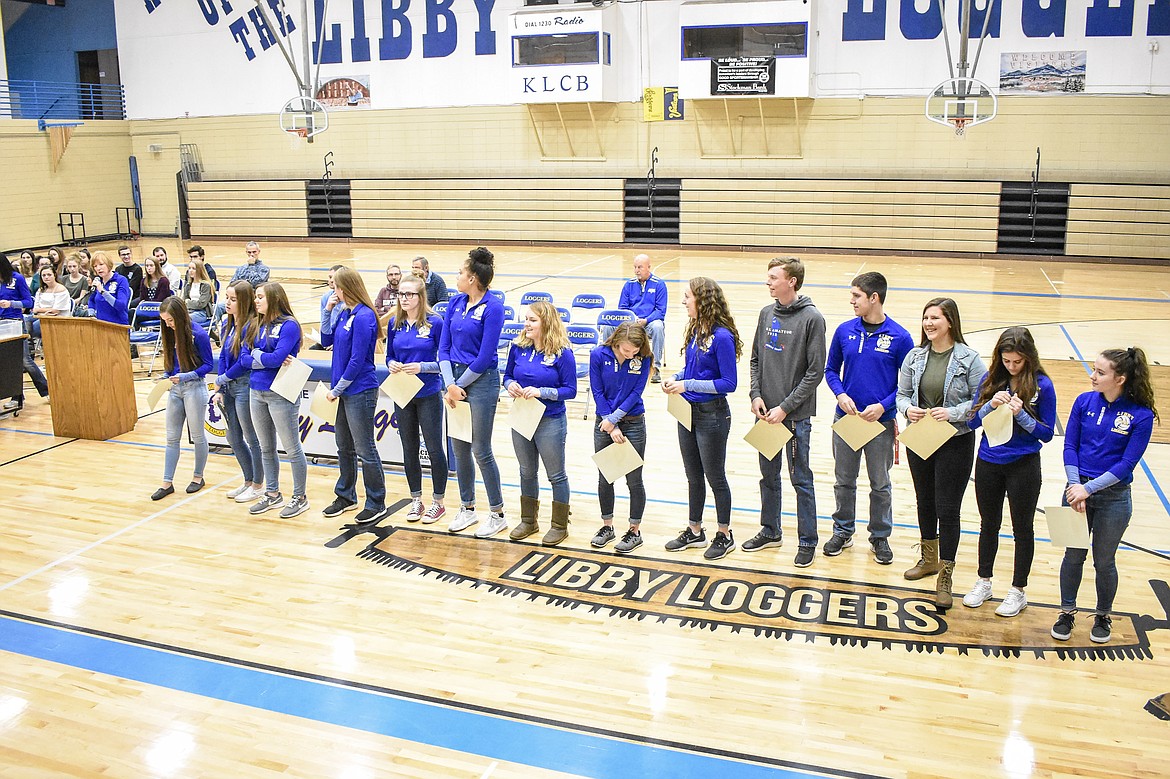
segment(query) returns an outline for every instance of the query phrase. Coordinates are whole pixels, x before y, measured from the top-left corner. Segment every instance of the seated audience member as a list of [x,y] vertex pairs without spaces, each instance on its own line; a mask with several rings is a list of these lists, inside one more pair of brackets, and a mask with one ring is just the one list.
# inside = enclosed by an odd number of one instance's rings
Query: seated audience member
[[74,253],[69,255],[66,261],[64,274],[60,281],[68,291],[74,307],[84,309],[87,303],[89,295],[89,279],[82,274],[80,268],[80,257]]
[[154,257],[149,257],[144,260],[144,273],[137,297],[139,302],[161,302],[172,294],[171,285],[168,278],[163,273]]
[[[654,359],[654,369],[650,381],[657,384],[660,380],[660,369],[663,363],[665,336],[664,322],[668,301],[666,284],[651,272],[650,258],[644,254],[639,254],[634,259],[634,277],[627,281],[621,290],[618,308],[632,311],[637,316],[636,323],[642,325],[650,337]],[[603,340],[607,340],[613,331],[613,327],[603,327],[601,332]]]
[[206,326],[210,320],[215,295],[213,285],[206,273],[204,263],[199,260],[191,260],[188,265],[185,284],[181,292],[181,298],[186,305],[192,321],[202,326]]
[[[321,334],[335,332],[334,328],[346,306],[340,302],[335,290],[335,275],[337,271],[345,266],[338,264],[332,267],[328,274],[328,289],[323,295],[320,302],[320,330]],[[315,343],[308,347],[312,350],[329,350],[332,348],[321,343]]]
[[114,272],[113,262],[105,252],[99,251],[93,254],[92,261],[94,277],[91,281],[90,307],[87,315],[116,324],[129,325],[129,310],[128,306],[131,295],[127,279]]
[[444,279],[435,272],[431,271],[429,267],[429,262],[424,256],[418,256],[412,262],[412,272],[424,281],[429,307],[438,302],[448,300],[448,290]]
[[41,323],[37,317],[44,316],[56,316],[67,317],[72,315],[73,304],[67,288],[57,281],[56,276],[51,267],[41,268],[40,275],[41,282],[40,287],[34,298],[32,314],[27,318],[29,335],[35,339],[41,338]]
[[394,263],[387,267],[386,273],[387,283],[379,292],[375,300],[375,310],[379,318],[384,320],[393,314],[397,303],[399,285],[402,275],[400,267]]
[[207,275],[217,293],[220,287],[216,273],[213,267],[206,259],[203,247],[199,245],[192,245],[187,251],[189,261],[200,260],[203,264]]
[[115,272],[127,279],[132,293],[130,308],[134,309],[140,300],[139,291],[142,285],[143,275],[143,267],[135,262],[130,247],[123,246],[118,249],[120,262]]
[[169,261],[165,247],[158,246],[153,249],[152,255],[161,273],[167,278],[172,294],[177,293],[181,288],[183,281],[183,275],[182,271]]
[[62,248],[54,246],[47,251],[47,255],[53,268],[55,275],[59,278],[64,275],[64,266],[66,258],[66,254]]
[[231,281],[246,280],[255,288],[269,281],[270,270],[260,259],[260,246],[255,241],[251,241],[246,246],[247,262],[236,269]]
[[[0,252],[0,321],[13,321],[21,323],[24,309],[33,307],[33,297],[23,275],[16,271],[5,255]],[[47,397],[48,393],[47,383],[43,374],[32,358],[27,339],[23,339],[23,368],[31,377],[41,397]],[[6,412],[20,407],[23,403],[23,393],[7,401],[1,410]]]
[[34,274],[31,280],[28,280],[30,291],[34,296],[40,288],[41,280],[40,272],[45,268],[52,268],[51,260],[46,256],[37,256]]
[[89,249],[82,247],[77,253],[81,262],[81,273],[91,280],[94,276],[92,264],[92,254]]
[[22,275],[26,280],[30,280],[34,277],[36,270],[36,263],[35,254],[29,250],[24,250],[20,252],[18,263],[14,263],[14,270]]

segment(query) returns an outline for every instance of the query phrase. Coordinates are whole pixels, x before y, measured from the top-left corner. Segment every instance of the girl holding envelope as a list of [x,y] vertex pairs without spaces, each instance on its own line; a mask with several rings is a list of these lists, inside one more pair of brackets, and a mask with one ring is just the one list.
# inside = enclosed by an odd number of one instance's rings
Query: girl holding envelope
[[[443,419],[438,354],[443,326],[442,320],[431,312],[425,291],[425,283],[417,277],[409,276],[400,281],[397,302],[387,328],[386,360],[390,372],[417,375],[423,385],[405,406],[396,406],[397,429],[402,443],[405,473],[412,499],[406,519],[410,522],[434,523],[445,516],[444,499],[448,473],[446,442],[442,428]],[[419,455],[420,432],[425,442],[430,461],[433,497],[430,507],[423,511],[422,490],[422,468]]]
[[[309,509],[306,492],[307,480],[307,462],[302,446],[299,428],[299,403],[294,403],[273,390],[272,384],[280,368],[299,352],[302,339],[302,329],[292,312],[286,293],[280,283],[268,282],[255,289],[255,299],[259,328],[252,354],[252,368],[250,404],[251,414],[261,448],[267,492],[248,510],[252,514],[260,514],[272,509],[283,507],[280,513],[281,518],[293,518]],[[278,436],[291,464],[293,479],[293,495],[286,505],[279,488],[279,461],[276,445]]]
[[166,414],[166,444],[163,483],[161,487],[152,494],[151,499],[156,501],[174,493],[173,478],[179,458],[182,428],[185,422],[195,449],[194,475],[185,492],[194,494],[205,486],[203,475],[209,451],[204,428],[204,419],[207,406],[208,394],[204,377],[210,372],[213,364],[213,354],[209,336],[201,326],[192,322],[186,307],[180,299],[172,296],[163,301],[160,310],[162,351],[164,355],[164,378],[171,381]]
[[453,409],[458,401],[469,403],[472,425],[472,444],[452,438],[462,508],[448,527],[449,532],[459,532],[477,523],[475,490],[476,464],[482,474],[490,511],[488,521],[475,532],[476,537],[491,537],[506,528],[501,482],[491,442],[500,387],[497,352],[504,319],[503,301],[488,292],[494,276],[494,256],[487,248],[479,247],[470,252],[457,278],[458,294],[450,299],[441,334],[439,361],[445,387],[445,402]]
[[[645,410],[642,396],[651,372],[652,344],[643,326],[627,322],[618,326],[605,343],[593,349],[590,356],[590,389],[593,395],[597,416],[594,432],[595,453],[613,444],[628,441],[641,458],[645,457],[646,435]],[[625,476],[630,501],[629,528],[615,546],[617,553],[628,553],[642,544],[640,525],[646,501],[641,465]],[[590,542],[594,548],[602,548],[615,539],[613,524],[615,497],[614,486],[599,471],[598,494],[603,525]]]
[[381,324],[359,273],[351,268],[341,267],[334,274],[334,293],[343,309],[336,318],[324,316],[321,323],[321,346],[332,349],[330,388],[326,397],[338,403],[334,430],[338,453],[339,477],[335,487],[336,499],[322,512],[325,517],[333,517],[357,506],[356,482],[359,454],[366,496],[364,508],[356,515],[355,521],[360,524],[375,522],[385,514],[385,477],[374,437],[374,419],[378,400],[379,386],[374,359],[375,346],[383,336]]
[[[1064,502],[1087,516],[1095,572],[1097,599],[1090,639],[1097,644],[1111,639],[1111,611],[1117,588],[1116,552],[1132,515],[1131,485],[1134,471],[1150,442],[1154,420],[1159,420],[1147,357],[1141,348],[1105,350],[1096,358],[1090,380],[1093,390],[1075,399],[1066,428],[1064,463],[1068,481]],[[1071,636],[1087,550],[1069,547],[1065,551],[1060,571],[1061,613],[1050,633],[1056,640],[1068,640]]]
[[709,545],[701,524],[706,497],[706,480],[715,496],[718,530],[704,554],[707,560],[720,559],[735,549],[735,543],[730,529],[731,491],[726,476],[726,451],[731,419],[727,397],[737,386],[736,363],[742,353],[742,343],[721,287],[709,277],[692,278],[683,294],[683,303],[689,318],[684,334],[684,369],[662,385],[665,394],[680,394],[691,405],[692,423],[689,430],[680,422],[677,429],[688,486],[688,527],[664,546],[670,552]]
[[936,605],[941,609],[949,609],[953,602],[951,587],[960,533],[960,509],[974,459],[974,434],[967,424],[974,399],[986,369],[978,353],[965,344],[957,303],[949,298],[934,298],[923,308],[921,344],[909,352],[901,366],[896,401],[899,411],[913,424],[930,415],[933,419],[950,424],[955,429],[951,437],[926,459],[909,450],[907,455],[916,497],[922,556],[918,563],[903,574],[907,580],[917,580],[936,574]]
[[227,423],[227,439],[244,475],[244,482],[226,495],[237,503],[250,503],[264,494],[264,464],[260,452],[260,442],[252,425],[251,387],[252,383],[252,349],[256,342],[256,299],[250,283],[238,280],[224,291],[226,316],[223,332],[223,342],[219,351],[219,372],[215,378],[216,394],[212,399],[220,408]]
[[526,316],[524,330],[510,345],[503,384],[513,398],[539,399],[545,407],[543,415],[530,441],[514,429],[512,437],[520,472],[521,520],[509,535],[514,542],[538,532],[539,489],[537,476],[538,460],[543,461],[553,494],[551,527],[542,540],[544,546],[556,546],[567,537],[570,491],[565,466],[567,427],[565,401],[574,398],[577,392],[576,363],[562,320],[553,304],[541,301],[531,305]]
[[1002,522],[1005,495],[1009,506],[1015,547],[1012,587],[995,612],[1000,617],[1014,617],[1028,606],[1025,593],[1034,553],[1034,519],[1042,481],[1040,448],[1053,438],[1057,406],[1054,386],[1041,364],[1032,334],[1025,327],[1010,327],[1003,332],[996,343],[992,365],[982,381],[979,395],[973,407],[978,410],[967,425],[973,430],[983,426],[983,420],[996,409],[1006,405],[1011,414],[1011,435],[1007,442],[993,445],[986,429],[979,446],[975,470],[975,492],[981,520],[979,543],[978,580],[962,602],[967,607],[979,607],[992,596],[992,577]]

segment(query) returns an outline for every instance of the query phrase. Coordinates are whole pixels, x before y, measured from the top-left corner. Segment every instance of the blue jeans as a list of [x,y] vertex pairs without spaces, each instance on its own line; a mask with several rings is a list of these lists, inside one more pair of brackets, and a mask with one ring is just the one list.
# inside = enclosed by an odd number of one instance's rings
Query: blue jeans
[[[46,397],[49,393],[47,381],[43,373],[32,357],[31,346],[31,340],[27,338],[23,340],[23,369],[30,377],[38,393],[42,397]],[[39,331],[39,322],[35,321],[32,323],[38,325]],[[26,320],[26,329],[30,329],[27,322]],[[23,399],[23,392],[21,396]]]
[[250,398],[250,375],[246,374],[242,377],[230,381],[222,387],[220,391],[223,397],[223,411],[227,427],[227,440],[240,467],[245,481],[258,485],[264,482],[264,474],[261,448],[252,420]]
[[357,503],[356,485],[358,458],[361,459],[363,482],[366,493],[365,509],[379,511],[385,508],[386,487],[382,463],[375,443],[373,422],[378,399],[378,386],[363,391],[348,395],[342,395],[337,399],[338,407],[335,425],[335,436],[340,474],[335,487],[335,495],[352,502]]
[[[664,320],[655,320],[647,323],[645,329],[650,339],[655,366],[659,367],[663,365],[665,338]],[[599,330],[601,342],[606,342],[617,328],[610,326],[602,326]]]
[[209,449],[205,434],[204,423],[208,399],[208,391],[205,381],[201,378],[197,380],[184,381],[172,386],[169,392],[166,414],[166,443],[163,482],[172,483],[180,453],[181,434],[185,422],[194,445],[195,459],[194,476],[202,476],[206,465]]
[[307,480],[307,462],[300,437],[298,407],[279,394],[270,390],[252,390],[250,394],[251,414],[254,426],[261,448],[267,492],[273,495],[279,493],[279,472],[280,464],[276,444],[278,436],[290,462],[293,476],[293,496],[305,496]]
[[811,418],[784,423],[794,435],[788,444],[770,460],[759,454],[762,533],[771,538],[782,538],[781,513],[783,460],[787,457],[789,478],[796,492],[798,541],[800,546],[816,546],[818,541],[817,520],[813,476],[810,465]]
[[[646,494],[643,481],[643,468],[639,467],[625,476],[630,501],[629,520],[631,525],[640,525],[646,502]],[[624,417],[617,426],[641,457],[645,458],[646,438],[646,426],[644,414],[632,417]],[[612,519],[614,514],[615,498],[614,484],[609,483],[599,472],[598,487],[598,496],[602,520]],[[596,418],[594,428],[594,443],[596,453],[614,443],[611,435],[602,431],[599,426],[602,419]]]
[[567,414],[561,414],[555,417],[543,416],[531,440],[525,438],[513,429],[512,437],[520,473],[520,496],[537,499],[539,496],[538,469],[539,461],[543,461],[547,477],[551,485],[554,502],[569,504],[570,492],[565,466],[567,427]]
[[447,439],[443,436],[443,404],[441,392],[422,397],[416,397],[405,407],[396,407],[395,414],[399,436],[402,443],[405,474],[412,497],[422,497],[422,470],[419,451],[420,431],[428,452],[434,498],[441,501],[445,496],[448,474],[448,462],[446,454]]
[[706,486],[708,482],[715,497],[717,522],[721,529],[727,529],[730,523],[731,505],[731,491],[726,476],[726,452],[731,423],[730,410],[725,396],[705,403],[692,404],[692,429],[688,431],[682,424],[677,425],[681,453],[688,484],[688,520],[691,525],[701,525],[706,498]]
[[[491,511],[503,510],[503,500],[499,470],[494,455],[491,442],[495,413],[499,398],[500,378],[497,368],[489,368],[466,389],[467,399],[471,407],[473,443],[469,443],[456,439],[452,439],[456,461],[457,479],[461,501],[464,506],[475,506],[475,493],[476,464],[481,472]],[[457,380],[467,369],[466,364],[454,364],[453,369],[454,376]]]
[[834,432],[832,436],[832,449],[835,465],[835,481],[834,490],[836,509],[833,515],[834,534],[850,538],[855,531],[857,484],[862,456],[864,455],[869,485],[869,520],[868,529],[870,542],[880,538],[889,538],[892,531],[892,490],[890,474],[894,459],[894,430],[895,420],[882,423],[884,431],[856,452]]
[[196,323],[205,326],[209,323],[210,319],[207,314],[202,311],[191,311],[189,314],[191,320]]
[[[1108,614],[1112,609],[1118,585],[1118,574],[1115,560],[1117,550],[1132,516],[1131,488],[1129,484],[1116,484],[1089,496],[1085,506],[1094,563],[1097,597],[1096,614]],[[1078,591],[1082,580],[1083,568],[1089,550],[1066,548],[1059,575],[1062,611],[1071,611],[1076,609]]]

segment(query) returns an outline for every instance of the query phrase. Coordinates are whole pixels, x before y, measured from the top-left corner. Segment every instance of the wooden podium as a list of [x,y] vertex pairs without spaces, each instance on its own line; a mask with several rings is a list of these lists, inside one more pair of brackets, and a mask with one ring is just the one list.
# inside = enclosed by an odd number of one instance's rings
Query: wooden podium
[[128,327],[90,318],[58,317],[40,317],[48,383],[53,404],[52,411],[53,431],[56,436],[94,440],[106,440],[133,430],[137,419],[137,408],[129,346]]

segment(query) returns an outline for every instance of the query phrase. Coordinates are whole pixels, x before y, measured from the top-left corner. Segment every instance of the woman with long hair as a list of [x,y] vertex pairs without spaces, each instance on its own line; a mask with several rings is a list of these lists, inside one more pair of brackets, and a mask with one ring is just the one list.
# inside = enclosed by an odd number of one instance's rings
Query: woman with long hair
[[[593,434],[595,452],[599,452],[612,444],[629,442],[641,458],[645,458],[646,436],[645,409],[642,396],[652,371],[653,355],[651,341],[643,325],[627,322],[616,328],[605,343],[594,348],[590,355],[589,385],[594,399],[596,418]],[[628,553],[642,544],[640,525],[647,500],[641,466],[626,475],[625,479],[629,496],[629,528],[613,547],[617,553]],[[603,548],[616,538],[612,520],[616,504],[614,486],[599,471],[598,496],[603,524],[590,541],[592,548]]]
[[[445,516],[444,502],[448,475],[447,440],[443,433],[443,417],[438,355],[443,327],[443,319],[431,313],[424,282],[416,276],[408,276],[401,281],[397,301],[387,328],[386,359],[389,372],[417,375],[424,385],[406,406],[394,408],[398,432],[402,444],[405,473],[411,496],[411,504],[406,517],[406,521],[432,524]],[[428,453],[432,485],[432,503],[423,511],[422,468],[420,457],[420,432]]]
[[[255,289],[255,301],[259,327],[252,355],[252,371],[250,399],[252,420],[261,446],[266,484],[266,491],[248,511],[252,514],[260,514],[275,508],[281,508],[280,517],[285,518],[294,517],[308,510],[307,489],[307,460],[304,453],[299,432],[299,406],[271,389],[272,382],[283,364],[299,353],[302,337],[301,325],[294,316],[285,291],[279,283],[268,282]],[[286,506],[279,488],[280,462],[277,452],[277,437],[290,460],[293,478],[293,494]]]
[[[6,256],[0,253],[0,321],[12,320],[21,324],[22,328],[27,329],[23,321],[24,310],[33,306],[34,298],[23,275],[16,271]],[[41,397],[48,397],[48,387],[44,376],[32,358],[28,339],[24,339],[23,348],[23,369],[28,373]],[[21,406],[23,402],[23,395],[13,398],[6,403],[3,410],[7,411]]]
[[31,337],[36,338],[41,338],[40,316],[66,317],[72,316],[72,302],[70,298],[68,289],[58,281],[55,273],[51,267],[45,267],[40,270],[41,285],[34,298],[34,303],[30,317],[28,330]]
[[210,322],[215,293],[214,287],[204,265],[203,261],[195,259],[189,262],[186,275],[186,281],[181,291],[181,297],[186,304],[193,321],[205,326]]
[[182,300],[172,297],[163,301],[160,310],[162,350],[164,354],[164,378],[171,381],[166,413],[166,448],[162,486],[152,494],[151,499],[157,501],[174,493],[173,478],[179,460],[181,436],[185,421],[195,452],[195,464],[192,480],[186,489],[186,493],[196,493],[205,486],[204,472],[209,451],[204,424],[208,395],[205,377],[213,367],[213,354],[209,336],[201,326],[192,322]]
[[[731,419],[727,396],[737,388],[736,363],[741,356],[743,346],[721,287],[709,277],[692,278],[683,294],[683,304],[689,318],[684,334],[684,369],[661,385],[665,394],[680,394],[691,406],[691,429],[678,422],[678,437],[688,485],[688,527],[665,545],[668,552],[707,546],[703,556],[709,560],[720,559],[735,549],[731,526],[731,491],[726,475],[726,451]],[[702,523],[707,483],[714,494],[718,529],[709,546]]]
[[441,335],[439,362],[446,388],[444,400],[453,409],[458,401],[469,402],[472,420],[472,444],[453,438],[461,508],[448,527],[449,532],[459,532],[477,523],[475,487],[477,464],[484,483],[490,511],[487,521],[474,533],[478,537],[489,537],[506,528],[501,481],[491,442],[500,385],[497,350],[504,319],[503,302],[488,292],[494,276],[494,255],[483,246],[470,251],[457,279],[458,292],[449,302]]
[[143,278],[137,295],[139,302],[161,302],[172,295],[172,291],[170,282],[153,257],[146,257],[143,263]]
[[32,278],[37,270],[35,254],[30,250],[24,250],[20,252],[18,262],[13,266],[15,271],[19,273],[27,280]]
[[81,273],[80,264],[80,257],[76,252],[68,256],[65,263],[64,274],[60,279],[61,283],[65,286],[69,293],[74,308],[78,310],[85,308],[89,293],[89,280]]
[[900,369],[896,401],[899,411],[912,423],[920,421],[928,414],[938,421],[949,423],[954,429],[953,436],[926,460],[909,450],[907,456],[916,495],[921,544],[921,559],[903,574],[907,580],[917,580],[937,574],[935,601],[940,610],[953,606],[952,581],[960,534],[960,515],[962,500],[971,472],[974,456],[974,434],[967,425],[985,368],[978,352],[966,345],[957,304],[951,298],[933,298],[924,306],[920,344],[908,353]]
[[63,276],[65,272],[64,267],[67,257],[63,249],[54,245],[47,251],[47,255],[52,265],[55,274],[59,277]]
[[334,427],[340,475],[335,486],[336,499],[322,512],[325,517],[336,516],[357,505],[356,481],[359,455],[366,495],[364,508],[356,515],[355,521],[360,524],[375,522],[385,514],[385,476],[374,436],[374,419],[378,400],[379,386],[374,359],[375,346],[383,336],[382,327],[360,275],[355,269],[343,267],[334,273],[334,291],[343,309],[335,324],[330,316],[322,320],[321,339],[323,347],[332,347],[331,378],[327,399],[339,403]]
[[975,492],[981,519],[978,562],[978,580],[962,602],[967,607],[979,607],[992,596],[992,578],[1002,522],[1005,495],[1009,506],[1015,547],[1012,587],[994,613],[1003,617],[1014,617],[1027,607],[1025,592],[1034,554],[1034,519],[1042,481],[1040,448],[1053,438],[1056,419],[1056,393],[1052,382],[1042,366],[1032,334],[1026,327],[1009,327],[1001,334],[994,348],[992,365],[983,379],[974,406],[976,412],[967,425],[973,429],[981,427],[985,417],[998,407],[1006,405],[1013,416],[1011,440],[993,447],[985,434],[979,445],[975,468]]
[[544,406],[544,412],[531,440],[512,429],[512,439],[520,472],[521,520],[509,535],[513,541],[519,541],[539,531],[538,515],[539,507],[538,463],[542,460],[553,494],[551,526],[541,541],[544,546],[554,546],[564,541],[568,534],[570,489],[565,468],[567,425],[565,401],[574,398],[577,392],[576,362],[564,325],[554,305],[541,301],[529,306],[523,330],[510,345],[503,384],[510,396],[517,399],[538,399]]
[[225,292],[226,315],[216,382],[217,391],[212,401],[222,409],[227,427],[227,440],[240,467],[244,482],[227,493],[227,497],[241,504],[256,501],[263,495],[264,473],[261,447],[252,420],[250,397],[253,349],[258,330],[258,324],[254,301],[254,290],[249,282],[239,281],[228,286]]
[[[1076,397],[1065,430],[1064,463],[1067,479],[1064,502],[1078,512],[1086,514],[1095,570],[1096,606],[1090,639],[1097,644],[1111,640],[1111,613],[1118,584],[1116,553],[1132,515],[1131,485],[1134,473],[1150,441],[1155,420],[1159,421],[1148,360],[1141,348],[1108,349],[1096,357],[1090,379],[1092,390]],[[1061,613],[1050,633],[1056,640],[1068,640],[1072,634],[1087,550],[1068,547],[1065,551],[1060,570]]]

